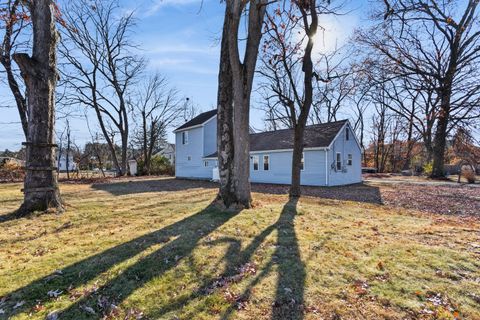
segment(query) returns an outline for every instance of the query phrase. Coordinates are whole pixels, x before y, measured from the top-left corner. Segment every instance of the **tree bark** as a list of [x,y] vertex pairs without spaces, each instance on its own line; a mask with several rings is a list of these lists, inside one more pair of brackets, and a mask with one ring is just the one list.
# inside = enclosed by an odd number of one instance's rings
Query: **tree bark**
[[433,149],[433,159],[432,172],[430,177],[436,179],[444,178],[445,176],[444,168],[445,158],[446,141],[448,125],[450,104],[450,93],[448,89],[442,96],[441,109],[437,121],[437,126],[434,138]]
[[[233,186],[233,192],[229,196],[234,195],[232,198],[237,204],[247,208],[251,207],[251,190],[249,176],[249,151],[250,147],[249,138],[249,122],[250,100],[253,80],[262,32],[262,27],[267,4],[265,0],[249,1],[248,22],[248,32],[243,63],[240,59],[239,46],[239,28],[241,16],[245,9],[246,1],[238,0],[226,1],[226,11],[225,18],[228,22],[225,27],[228,32],[226,33],[227,39],[228,54],[232,77],[233,109],[233,125],[232,129],[234,147],[229,149],[229,152],[233,153],[233,175],[230,174],[231,181]],[[226,125],[231,121],[227,119],[227,122],[223,123],[219,121],[219,125]],[[224,169],[228,168],[228,156],[225,163]],[[225,129],[221,129],[219,134],[223,133]],[[227,110],[222,111],[228,114]],[[228,202],[224,200],[226,206]],[[223,188],[224,192],[228,190]],[[225,152],[225,150],[219,150]]]
[[26,54],[14,54],[14,59],[20,68],[22,77],[25,81],[28,99],[28,133],[26,145],[26,175],[24,183],[24,201],[17,213],[20,217],[35,211],[45,211],[53,207],[58,212],[64,211],[58,186],[57,177],[55,173],[55,156],[54,152],[55,142],[54,126],[55,122],[55,89],[58,76],[56,65],[56,48],[58,37],[55,22],[53,4],[51,0],[36,0],[30,4],[31,15],[33,26],[33,52],[31,57]]
[[[304,99],[298,119],[294,126],[294,145],[292,159],[292,179],[289,194],[291,198],[299,197],[301,193],[301,161],[304,145],[304,135],[306,124],[313,100],[313,69],[312,52],[314,43],[314,39],[318,26],[318,18],[316,4],[316,0],[310,0],[309,4],[306,8],[302,7],[303,4],[297,3],[301,12],[304,23],[304,26],[308,39],[303,58],[302,70],[304,74]],[[310,10],[311,20],[310,24],[307,24],[309,20],[307,10]]]
[[229,23],[228,15],[226,10],[223,28],[218,79],[217,112],[217,146],[218,164],[220,183],[218,198],[223,201],[223,204],[228,207],[237,202],[236,196],[233,186],[233,157],[234,153],[233,134],[233,113],[232,80],[232,72],[230,64],[228,41]]

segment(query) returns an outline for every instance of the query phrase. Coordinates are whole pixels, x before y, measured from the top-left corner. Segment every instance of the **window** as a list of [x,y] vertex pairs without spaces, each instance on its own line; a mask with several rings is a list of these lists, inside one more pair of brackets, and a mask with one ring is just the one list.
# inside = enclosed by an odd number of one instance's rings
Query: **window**
[[348,154],[347,163],[347,165],[351,166],[353,162],[353,159],[352,154]]
[[182,131],[182,143],[183,145],[188,144],[188,131],[184,131],[183,133]]
[[269,157],[268,155],[264,155],[263,158],[263,170],[268,171],[269,169]]
[[346,131],[346,139],[348,142],[350,134],[349,133],[349,129],[347,126]]
[[190,161],[191,161],[191,156],[187,156],[187,160]]
[[336,153],[336,170],[338,171],[342,170],[342,164],[341,153]]
[[254,156],[252,157],[253,163],[253,169],[254,171],[258,171],[259,169],[259,156]]
[[303,170],[304,170],[305,165],[304,160],[304,153],[302,153],[301,162],[300,166],[302,171]]
[[209,164],[208,161],[204,161],[204,166],[207,167],[208,167]]

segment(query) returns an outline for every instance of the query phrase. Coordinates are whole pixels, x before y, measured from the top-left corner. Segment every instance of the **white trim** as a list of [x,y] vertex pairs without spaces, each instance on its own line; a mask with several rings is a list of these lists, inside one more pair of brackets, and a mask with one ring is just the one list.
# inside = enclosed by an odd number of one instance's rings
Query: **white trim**
[[[262,171],[270,171],[270,155],[263,155],[262,160],[263,160],[262,163]],[[267,156],[268,162],[267,161],[268,166],[268,168],[269,169],[265,170],[265,159]]]
[[202,127],[204,127],[206,123],[210,122],[212,119],[217,117],[217,114],[213,115],[213,116],[202,123],[197,125],[191,126],[185,128],[174,130],[173,133],[177,133],[188,130],[195,128]]
[[[351,134],[349,135],[353,136],[357,144],[357,146],[360,150],[362,153],[362,150],[360,146],[360,144],[354,131],[353,130],[349,120],[347,118],[347,120],[340,130],[339,130],[337,134],[332,141],[328,147],[329,150],[335,142],[336,140],[347,125],[350,129],[351,130]],[[352,139],[348,140],[349,141]]]
[[[342,157],[343,157],[341,152],[336,152],[335,157],[335,168],[336,172],[341,171],[343,166],[343,161]],[[338,169],[338,155],[340,155],[340,169]]]
[[218,160],[218,157],[202,157],[203,160]]
[[[251,155],[252,161],[252,171],[259,171],[260,165],[260,159],[258,155],[253,155],[252,157]],[[255,158],[257,161],[257,169],[255,169]]]

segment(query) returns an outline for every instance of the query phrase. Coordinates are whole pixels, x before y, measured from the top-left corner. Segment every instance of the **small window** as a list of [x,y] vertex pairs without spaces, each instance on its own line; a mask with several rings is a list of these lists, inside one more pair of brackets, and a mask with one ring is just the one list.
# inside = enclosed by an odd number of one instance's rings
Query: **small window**
[[187,156],[187,160],[190,161],[191,161],[191,156]]
[[350,137],[349,131],[350,131],[348,127],[346,129],[346,140],[348,141]]
[[182,143],[183,145],[188,144],[188,131],[184,131],[183,133],[182,131]]
[[301,162],[300,166],[301,170],[304,170],[305,166],[304,157],[304,153],[302,153]]
[[347,165],[351,166],[353,162],[353,158],[352,154],[348,154],[347,163]]
[[342,170],[342,164],[341,153],[336,153],[336,170],[338,171]]
[[254,171],[258,171],[259,169],[259,156],[254,156],[252,157],[253,163],[253,169]]
[[209,164],[208,161],[204,161],[204,166],[207,167],[208,167]]
[[263,169],[264,171],[268,171],[269,169],[269,157],[268,155],[264,155],[263,158]]

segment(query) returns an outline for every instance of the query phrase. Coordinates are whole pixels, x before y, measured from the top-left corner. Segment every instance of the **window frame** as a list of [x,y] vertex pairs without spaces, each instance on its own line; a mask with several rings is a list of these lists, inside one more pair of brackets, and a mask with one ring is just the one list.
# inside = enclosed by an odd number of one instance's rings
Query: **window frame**
[[305,169],[305,156],[304,152],[302,152],[301,161],[301,171],[304,171]]
[[[259,171],[259,156],[257,155],[253,155],[252,158],[252,165],[253,171]],[[255,166],[256,164],[256,168],[255,170]]]
[[182,131],[182,145],[187,145],[189,142],[189,136],[188,131]]
[[209,161],[207,160],[202,161],[204,162],[204,167],[208,167],[209,165]]
[[[336,158],[335,160],[336,164],[335,169],[336,167],[336,171],[341,171],[342,169],[342,153],[340,152],[336,152]],[[340,168],[339,166],[340,163]]]
[[348,166],[352,166],[353,164],[353,156],[352,154],[348,154],[347,157],[347,164]]
[[[269,155],[263,155],[263,171],[270,171],[270,159]],[[265,160],[265,159],[267,159],[266,163]]]

